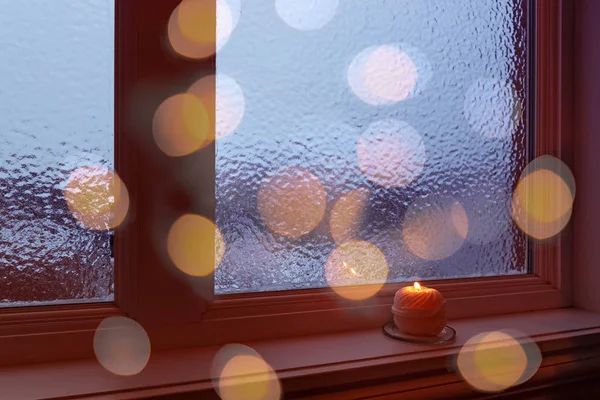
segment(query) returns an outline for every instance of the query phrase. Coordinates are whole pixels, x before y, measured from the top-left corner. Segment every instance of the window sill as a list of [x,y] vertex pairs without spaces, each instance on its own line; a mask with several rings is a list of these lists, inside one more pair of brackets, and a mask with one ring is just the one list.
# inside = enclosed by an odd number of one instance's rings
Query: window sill
[[[372,396],[395,396],[403,392],[434,398],[441,394],[468,395],[473,393],[451,369],[450,360],[470,337],[480,332],[508,328],[520,331],[537,341],[544,356],[542,366],[534,378],[522,386],[526,387],[581,375],[581,369],[600,364],[600,314],[570,308],[544,311],[450,321],[457,332],[456,342],[448,345],[419,345],[400,342],[387,338],[377,329],[248,343],[277,371],[287,397],[341,398],[348,399]],[[187,392],[199,392],[209,397],[214,394],[209,376],[212,358],[219,346],[156,352],[143,372],[134,377],[119,377],[106,372],[93,358],[69,362],[28,365],[0,369],[0,397],[15,399],[50,398],[111,398],[128,399]]]

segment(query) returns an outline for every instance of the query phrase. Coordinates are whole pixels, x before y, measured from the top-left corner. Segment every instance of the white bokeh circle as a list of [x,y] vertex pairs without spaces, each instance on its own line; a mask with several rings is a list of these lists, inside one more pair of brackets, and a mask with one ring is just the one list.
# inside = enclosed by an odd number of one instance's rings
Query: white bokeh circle
[[411,97],[423,91],[432,76],[432,68],[424,54],[414,47],[403,43],[388,44],[368,47],[360,52],[352,61],[347,72],[348,83],[355,95],[368,104],[377,106],[393,104]]
[[278,14],[282,20],[292,28],[305,31],[310,30],[315,30],[323,28],[326,24],[332,20],[336,13],[339,4],[339,0],[275,0],[275,7]]

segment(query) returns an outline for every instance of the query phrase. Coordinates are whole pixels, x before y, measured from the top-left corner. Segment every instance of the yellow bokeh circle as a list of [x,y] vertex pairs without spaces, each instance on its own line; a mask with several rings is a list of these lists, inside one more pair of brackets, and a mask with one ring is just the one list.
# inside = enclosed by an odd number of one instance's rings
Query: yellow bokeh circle
[[513,218],[518,227],[529,236],[538,239],[547,239],[556,235],[561,232],[570,220],[575,196],[575,180],[569,168],[560,160],[551,156],[542,156],[532,161],[523,172],[512,196],[512,212]]
[[214,357],[211,370],[215,389],[221,399],[228,400],[246,399],[251,400],[279,400],[281,396],[281,387],[275,371],[257,352],[250,347],[238,344],[228,344],[220,349]]
[[216,39],[217,24],[215,2],[214,0],[182,0],[179,6],[179,9],[176,15],[179,29],[182,35],[189,40],[198,43],[215,43]]
[[543,222],[551,222],[556,220],[568,213],[573,203],[573,199],[570,191],[567,185],[558,175],[551,171],[547,170],[538,170],[524,177],[518,184],[515,195],[518,197],[517,201],[527,214],[534,219]]
[[167,30],[169,42],[173,50],[178,54],[187,58],[196,59],[201,59],[212,56],[226,44],[237,22],[232,10],[226,0],[183,0],[173,11],[169,20]]
[[387,261],[383,253],[374,244],[364,241],[350,240],[343,243],[334,249],[326,261],[325,275],[329,285],[338,295],[349,300],[363,300],[373,296],[382,288],[387,279],[389,268]]
[[506,331],[483,332],[468,340],[462,348],[457,359],[457,367],[462,377],[474,388],[483,392],[499,392],[522,383],[531,378],[535,373],[541,363],[541,354],[536,344],[532,341]]
[[196,95],[189,93],[185,93],[172,96],[168,98],[159,106],[154,115],[152,128],[155,141],[158,147],[167,155],[176,157],[188,155],[194,152],[209,143],[212,129],[210,125],[209,115],[203,102]]
[[225,251],[225,243],[220,231],[214,223],[208,219],[202,216],[193,214],[185,214],[176,220],[169,230],[167,240],[167,249],[170,258],[177,268],[188,275],[195,276],[206,276],[211,274],[220,263]]
[[262,182],[258,191],[257,204],[260,215],[267,226],[274,232],[280,235],[293,238],[302,236],[312,231],[320,222],[324,215],[327,203],[326,192],[318,178],[308,170],[295,166],[291,166],[282,169]]
[[129,195],[126,187],[116,172],[105,166],[83,166],[72,171],[65,185],[64,194],[68,208],[74,217],[86,228],[96,230],[107,230],[115,228],[121,224],[126,217],[129,207]]
[[358,239],[360,226],[370,194],[369,190],[364,188],[360,188],[351,191],[341,196],[335,204],[331,212],[330,221],[330,231],[335,242],[339,244],[351,239]]

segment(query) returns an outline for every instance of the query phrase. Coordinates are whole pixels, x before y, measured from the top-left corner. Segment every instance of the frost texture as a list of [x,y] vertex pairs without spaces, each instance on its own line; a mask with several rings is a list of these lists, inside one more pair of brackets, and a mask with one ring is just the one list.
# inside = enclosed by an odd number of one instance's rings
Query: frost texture
[[113,264],[110,256],[109,233],[90,231],[80,226],[69,212],[63,194],[65,181],[73,169],[87,165],[113,166],[113,124],[114,5],[112,0],[55,1],[28,0],[24,1],[1,1],[0,26],[0,47],[3,53],[0,68],[0,306],[34,305],[72,301],[110,300],[113,296]]
[[[374,1],[342,0],[334,17],[321,29],[302,33],[282,22],[269,1],[244,3],[239,23],[226,46],[217,54],[217,71],[236,80],[245,94],[246,112],[236,132],[217,142],[217,223],[228,247],[216,274],[216,293],[250,292],[327,286],[324,264],[335,245],[329,229],[329,217],[336,200],[350,190],[363,187],[371,191],[360,226],[360,239],[375,243],[385,255],[390,268],[388,282],[526,273],[526,241],[511,221],[507,202],[528,157],[526,122],[522,109],[526,104],[526,10],[511,0],[444,1],[382,0]],[[290,164],[306,168],[319,178],[327,193],[327,208],[323,220],[312,232],[299,238],[287,238],[269,231],[257,211],[257,190],[264,178]],[[348,83],[347,71],[354,58],[365,49],[390,43],[407,43],[428,58],[427,68],[418,72],[429,80],[419,92],[393,104],[371,105],[357,97]],[[387,119],[403,121],[416,129],[426,148],[426,159],[421,176],[403,187],[386,187],[369,180],[361,171],[357,159],[357,142],[370,124]],[[413,201],[433,195],[452,198],[462,203],[472,229],[458,251],[443,260],[428,261],[411,254],[403,243],[402,224],[406,210]],[[424,67],[415,59],[417,70]]]

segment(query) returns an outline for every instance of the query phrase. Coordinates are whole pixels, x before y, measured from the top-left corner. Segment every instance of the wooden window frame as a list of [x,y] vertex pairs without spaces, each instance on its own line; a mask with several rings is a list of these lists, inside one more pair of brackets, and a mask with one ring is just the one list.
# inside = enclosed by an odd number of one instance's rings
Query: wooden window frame
[[[319,289],[213,297],[214,277],[198,278],[185,277],[169,263],[164,244],[168,227],[181,214],[192,212],[214,217],[214,145],[182,159],[169,159],[157,149],[152,140],[151,123],[154,110],[167,96],[181,92],[198,77],[215,72],[215,59],[193,62],[173,56],[165,40],[166,22],[179,0],[156,0],[150,8],[147,0],[116,0],[116,13],[115,165],[131,194],[131,211],[125,224],[115,234],[115,303],[70,305],[6,309],[0,311],[0,365],[6,365],[93,357],[92,341],[95,328],[104,317],[126,315],[139,321],[147,329],[154,350],[337,332],[378,327],[390,319],[390,307],[394,292],[404,284],[388,284],[373,298],[360,302],[343,301],[329,289]],[[449,318],[453,319],[568,307],[572,305],[572,233],[570,225],[556,240],[533,243],[534,273],[529,275],[432,281],[427,284],[441,291],[448,301]],[[532,0],[536,3],[535,44],[535,155],[551,154],[561,158],[569,165],[572,161],[570,90],[571,68],[567,60],[572,26],[569,16],[569,0]],[[185,171],[204,171],[192,175]]]

